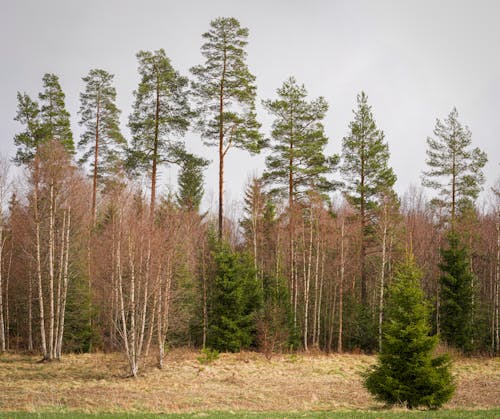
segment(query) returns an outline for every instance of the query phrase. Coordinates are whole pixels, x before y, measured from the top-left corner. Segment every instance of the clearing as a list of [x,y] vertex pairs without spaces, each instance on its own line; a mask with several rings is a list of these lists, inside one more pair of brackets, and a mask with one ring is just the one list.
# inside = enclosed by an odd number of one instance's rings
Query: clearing
[[[221,354],[218,359],[207,365],[200,364],[198,351],[172,350],[167,357],[164,371],[147,366],[138,378],[126,378],[126,362],[121,354],[97,354],[65,355],[62,362],[38,363],[39,358],[25,355],[6,354],[0,357],[0,412],[20,412],[141,413],[173,413],[219,411],[287,412],[378,411],[384,406],[375,401],[362,386],[360,373],[375,361],[375,356],[351,354],[306,354],[276,355],[269,361],[260,353]],[[457,390],[454,397],[444,408],[453,410],[473,410],[494,409],[497,415],[500,411],[500,358],[457,358],[454,363]]]

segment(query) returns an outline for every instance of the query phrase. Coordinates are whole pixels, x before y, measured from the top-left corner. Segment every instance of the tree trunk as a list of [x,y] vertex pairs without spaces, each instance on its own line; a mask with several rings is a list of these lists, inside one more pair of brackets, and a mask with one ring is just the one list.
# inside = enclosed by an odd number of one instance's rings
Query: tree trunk
[[65,315],[65,311],[67,299],[67,295],[69,282],[69,276],[68,272],[69,264],[70,237],[71,221],[71,206],[66,210],[67,214],[67,221],[65,231],[65,239],[61,245],[64,249],[64,254],[63,261],[64,267],[63,271],[62,284],[62,292],[60,306],[60,314],[58,334],[57,344],[56,359],[60,359],[62,352],[62,346],[64,333]]
[[55,209],[54,188],[53,179],[51,179],[50,189],[49,214],[49,240],[48,244],[49,250],[49,303],[49,347],[48,345],[49,360],[55,359],[55,335],[54,331],[55,321],[55,310],[54,287],[54,259],[55,237],[54,231],[55,217]]
[[342,354],[343,324],[343,289],[345,269],[345,252],[344,248],[345,228],[345,220],[346,219],[342,218],[341,230],[341,234],[340,265],[340,270],[339,293],[339,319],[338,340],[338,344],[337,351]]
[[32,324],[33,318],[32,311],[33,291],[33,287],[32,268],[30,262],[30,266],[28,280],[28,351],[33,353],[33,329]]
[[36,262],[38,292],[39,312],[39,316],[42,352],[44,361],[50,357],[47,350],[45,322],[43,287],[42,279],[41,258],[41,249],[40,226],[41,222],[39,216],[38,199],[39,201],[38,192],[38,172],[34,175],[37,176],[34,192],[34,207],[35,229]]
[[[4,353],[6,350],[5,327],[4,316],[3,291],[3,279],[2,275],[3,269],[3,252],[5,241],[3,234],[3,226],[4,225],[0,224],[0,353]],[[0,223],[4,222],[0,217]]]
[[382,259],[381,264],[380,283],[379,306],[379,326],[378,335],[379,351],[382,351],[382,328],[383,318],[384,296],[385,277],[386,255],[386,248],[387,226],[387,204],[388,203],[384,202],[384,218],[383,225],[382,248]]
[[202,343],[202,347],[204,350],[206,346],[207,332],[208,323],[207,290],[207,282],[205,264],[205,241],[203,241],[202,248],[202,276],[203,298],[203,330]]
[[218,233],[219,241],[222,241],[223,235],[223,205],[224,193],[223,189],[224,177],[224,159],[225,155],[224,150],[224,95],[226,71],[227,60],[226,55],[226,49],[223,50],[223,69],[220,82],[219,103],[219,202],[218,225]]
[[496,229],[497,233],[496,259],[495,280],[494,312],[495,326],[494,328],[495,334],[495,354],[499,355],[500,351],[500,346],[499,323],[499,299],[500,277],[500,209],[497,215]]

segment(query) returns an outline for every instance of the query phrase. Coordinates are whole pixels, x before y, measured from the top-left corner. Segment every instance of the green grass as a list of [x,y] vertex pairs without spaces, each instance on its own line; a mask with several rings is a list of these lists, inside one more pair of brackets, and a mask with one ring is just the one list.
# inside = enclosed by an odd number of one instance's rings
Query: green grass
[[200,412],[189,414],[145,414],[109,413],[104,413],[88,414],[71,412],[49,413],[28,413],[22,412],[0,413],[0,418],[11,419],[37,418],[46,419],[68,418],[77,419],[100,418],[120,418],[143,419],[164,418],[169,419],[196,418],[219,419],[232,418],[230,419],[241,418],[255,419],[253,418],[278,419],[309,418],[381,418],[413,418],[411,417],[425,418],[500,418],[500,409],[492,409],[488,410],[447,410],[425,411],[392,411],[388,410],[368,411],[346,411],[324,412],[234,412],[230,411],[216,412]]

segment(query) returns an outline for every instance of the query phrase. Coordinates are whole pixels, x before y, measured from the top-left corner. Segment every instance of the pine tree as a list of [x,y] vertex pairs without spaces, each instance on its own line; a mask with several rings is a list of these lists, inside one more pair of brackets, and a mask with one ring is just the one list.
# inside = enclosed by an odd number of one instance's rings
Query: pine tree
[[70,125],[70,115],[65,106],[65,96],[59,83],[59,78],[54,74],[45,74],[42,78],[44,90],[39,94],[40,106],[40,118],[43,140],[45,142],[54,140],[62,144],[67,152],[71,154],[74,153],[74,146],[73,137]]
[[378,399],[390,405],[403,404],[411,409],[423,406],[430,408],[438,408],[450,399],[455,389],[450,371],[450,362],[447,356],[433,357],[433,352],[438,342],[437,335],[429,336],[430,331],[428,306],[424,299],[424,295],[420,285],[422,274],[411,257],[405,264],[401,265],[395,279],[389,288],[386,309],[386,317],[383,324],[383,340],[382,349],[378,356],[378,363],[365,373],[364,382],[365,387]]
[[473,313],[472,300],[473,294],[472,285],[473,275],[470,268],[468,251],[466,247],[461,245],[458,233],[451,231],[448,235],[447,239],[449,248],[441,250],[443,261],[439,266],[442,272],[440,280],[441,289],[440,294],[440,332],[443,340],[467,353],[471,351],[472,347],[472,311]]
[[120,152],[126,142],[120,131],[119,124],[119,116],[120,112],[116,106],[116,90],[112,85],[113,75],[101,69],[92,69],[87,76],[81,79],[86,83],[84,92],[80,94],[81,105],[79,111],[81,118],[80,123],[85,129],[77,146],[84,152],[80,162],[86,162],[92,159],[91,165],[93,174],[92,215],[95,219],[97,186],[98,179],[106,176],[120,158]]
[[295,265],[295,203],[309,191],[326,191],[333,188],[334,184],[327,180],[326,175],[336,163],[336,156],[329,159],[324,155],[324,149],[328,141],[322,123],[329,106],[323,96],[308,102],[307,93],[304,85],[298,85],[294,77],[289,77],[277,91],[278,99],[264,101],[262,105],[275,117],[271,134],[273,141],[270,145],[271,153],[266,160],[266,169],[263,175],[263,181],[272,186],[271,193],[285,195],[288,199],[289,223],[288,229],[289,241],[289,283],[294,301],[294,319],[296,320],[298,284]]
[[242,28],[237,19],[220,17],[210,22],[211,29],[202,35],[205,41],[201,48],[205,61],[204,65],[194,66],[191,71],[195,79],[192,84],[193,91],[197,105],[197,126],[206,144],[212,146],[218,146],[219,168],[219,200],[218,231],[219,239],[222,239],[223,232],[224,166],[225,157],[231,147],[241,148],[251,152],[258,152],[260,148],[262,139],[259,132],[260,124],[256,121],[255,104],[256,88],[254,84],[256,78],[250,72],[245,61],[246,57],[245,47],[247,43],[248,29]]
[[252,262],[248,254],[233,251],[227,243],[218,241],[213,252],[214,270],[215,277],[211,294],[210,310],[208,314],[209,322],[207,341],[209,347],[221,351],[236,352],[249,347],[254,343],[255,339],[257,314],[262,304],[262,291],[257,282]]
[[138,70],[141,78],[138,88],[134,93],[135,99],[133,111],[128,122],[133,136],[129,151],[129,165],[137,171],[147,171],[151,177],[151,187],[150,210],[153,215],[156,198],[156,186],[158,165],[177,162],[180,154],[184,151],[184,143],[174,140],[174,138],[185,133],[190,125],[191,113],[188,102],[188,79],[181,76],[172,66],[164,50],[160,49],[154,52],[140,51],[137,55],[139,66]]
[[357,108],[354,112],[354,120],[349,124],[350,134],[343,139],[341,172],[345,181],[345,192],[349,202],[358,210],[361,226],[361,300],[362,306],[366,308],[368,304],[368,281],[367,248],[368,240],[373,231],[374,212],[380,204],[379,199],[383,191],[391,189],[396,180],[396,176],[389,164],[389,152],[388,145],[384,140],[384,133],[377,128],[371,109],[367,102],[367,95],[362,91],[357,97]]
[[437,119],[434,131],[435,138],[427,137],[428,146],[426,163],[429,167],[428,171],[423,172],[422,182],[424,186],[438,190],[439,198],[434,199],[433,203],[448,209],[453,226],[457,212],[461,204],[468,200],[474,201],[481,190],[484,182],[484,176],[482,169],[487,161],[486,153],[477,148],[471,149],[472,135],[470,129],[458,122],[458,111],[454,108],[443,122]]
[[32,99],[25,93],[17,93],[18,106],[17,113],[14,119],[24,126],[24,131],[14,136],[14,144],[18,147],[14,162],[17,164],[26,164],[33,160],[39,145],[43,139],[39,115],[40,111],[38,102],[37,102]]
[[179,190],[177,194],[177,202],[182,208],[188,211],[198,211],[204,194],[204,188],[203,179],[204,181],[203,171],[209,163],[209,161],[200,157],[198,157],[190,153],[184,153],[181,158],[180,165],[180,171],[178,177],[178,182]]
[[328,141],[322,123],[328,109],[328,105],[323,96],[311,101],[307,101],[307,92],[304,85],[298,85],[294,77],[289,77],[277,91],[279,98],[275,100],[267,100],[263,102],[264,107],[275,117],[271,134],[274,141],[270,146],[271,153],[266,160],[266,169],[262,179],[276,187],[273,191],[287,195],[290,209],[292,209],[294,200],[305,191],[313,189],[327,190],[333,186],[325,177],[331,168],[331,164],[335,159],[327,159],[324,154],[324,149]]

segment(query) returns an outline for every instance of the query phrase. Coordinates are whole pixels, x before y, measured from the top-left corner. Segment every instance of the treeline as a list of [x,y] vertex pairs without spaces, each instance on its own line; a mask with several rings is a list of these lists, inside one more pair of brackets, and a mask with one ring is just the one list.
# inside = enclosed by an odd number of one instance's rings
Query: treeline
[[[421,189],[413,188],[401,198],[392,190],[397,177],[389,165],[389,149],[383,133],[377,126],[366,93],[360,92],[341,155],[327,156],[324,151],[328,141],[322,126],[329,106],[324,98],[309,99],[305,87],[291,77],[277,89],[275,98],[261,102],[274,119],[269,137],[263,134],[255,112],[256,82],[246,64],[247,31],[235,18],[217,18],[203,36],[203,64],[191,69],[191,80],[177,73],[163,50],[137,53],[140,79],[128,124],[132,137],[127,141],[121,131],[112,74],[96,68],[83,78],[85,89],[80,95],[81,136],[75,147],[64,96],[56,74],[45,74],[38,100],[19,92],[16,120],[23,128],[13,139],[18,148],[14,161],[24,167],[24,179],[11,185],[6,161],[0,174],[0,349],[41,352],[45,360],[59,359],[63,351],[124,350],[134,376],[149,354],[156,354],[161,368],[168,346],[186,345],[232,352],[251,347],[272,355],[274,351],[317,348],[328,351],[381,349],[386,287],[392,282],[396,266],[411,253],[423,273],[422,287],[432,309],[433,332],[461,352],[499,353],[500,188],[491,190],[491,206],[479,210],[475,202],[484,182],[485,153],[472,146],[472,133],[460,123],[455,108],[445,120],[437,120],[433,136],[427,139],[427,170],[423,172],[423,185],[436,190],[439,197],[427,202]],[[263,177],[251,179],[244,192],[244,216],[239,221],[224,216],[224,163],[233,147],[267,154]],[[205,144],[218,147],[219,179],[218,219],[199,211],[204,189],[203,171],[210,162],[185,150],[183,137],[190,128],[200,133]],[[156,197],[158,167],[165,163],[179,165],[178,192]],[[150,186],[144,190],[138,179],[148,179]]]

